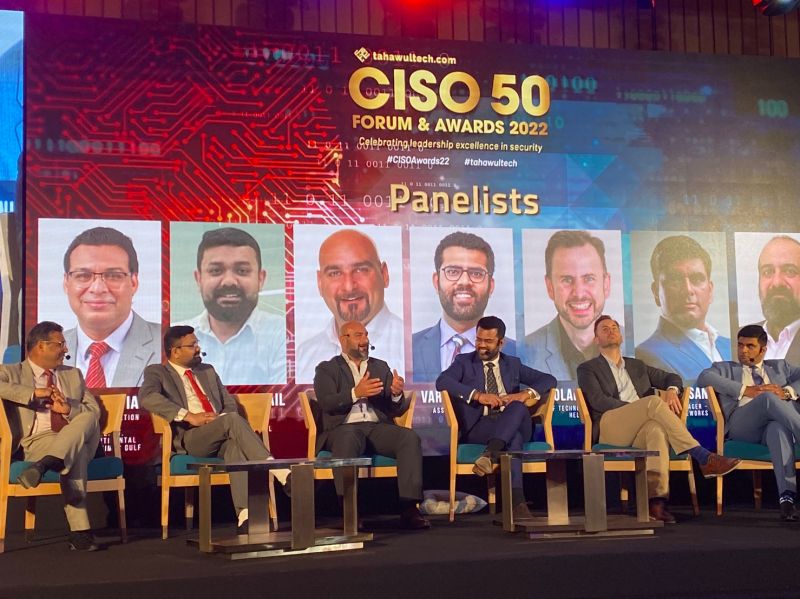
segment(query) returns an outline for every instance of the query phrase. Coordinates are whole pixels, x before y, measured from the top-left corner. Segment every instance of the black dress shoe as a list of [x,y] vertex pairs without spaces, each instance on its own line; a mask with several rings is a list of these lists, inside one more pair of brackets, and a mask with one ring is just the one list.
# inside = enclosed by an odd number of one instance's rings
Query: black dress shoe
[[22,471],[17,478],[17,483],[26,489],[37,488],[42,479],[44,471],[40,467],[38,461]]
[[663,499],[657,498],[655,499],[651,499],[649,503],[649,515],[651,520],[660,521],[666,524],[675,524],[677,521],[675,517],[666,509],[666,503]]
[[93,535],[90,531],[86,530],[87,531],[72,531],[69,535],[69,544],[70,550],[90,552],[100,550]]
[[422,530],[430,528],[430,523],[420,512],[416,506],[410,506],[402,511],[400,517],[401,521],[401,525],[404,529],[413,530]]
[[794,503],[790,501],[782,501],[780,504],[780,517],[782,521],[795,522],[800,520],[800,515],[797,510]]

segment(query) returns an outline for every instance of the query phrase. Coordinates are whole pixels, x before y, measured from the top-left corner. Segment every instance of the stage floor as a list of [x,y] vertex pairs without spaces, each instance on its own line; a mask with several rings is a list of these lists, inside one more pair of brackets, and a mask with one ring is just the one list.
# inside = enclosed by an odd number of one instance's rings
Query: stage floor
[[[41,531],[30,545],[16,532],[6,542],[6,553],[0,556],[0,598],[65,597],[150,597],[307,597],[311,598],[524,597],[573,598],[581,597],[762,598],[800,596],[800,523],[780,523],[776,510],[728,510],[720,519],[707,510],[695,519],[684,509],[675,509],[680,523],[658,530],[652,537],[531,541],[502,531],[487,514],[461,516],[452,524],[442,517],[433,517],[430,531],[406,532],[397,530],[393,519],[366,519],[367,529],[374,533],[374,540],[361,551],[230,561],[218,556],[203,555],[185,542],[196,533],[172,529],[170,539],[162,542],[157,530],[131,530],[129,543],[122,546],[109,530],[97,534],[106,547],[98,553],[80,554],[68,550],[65,532]],[[232,525],[215,529],[219,533],[232,533]]]

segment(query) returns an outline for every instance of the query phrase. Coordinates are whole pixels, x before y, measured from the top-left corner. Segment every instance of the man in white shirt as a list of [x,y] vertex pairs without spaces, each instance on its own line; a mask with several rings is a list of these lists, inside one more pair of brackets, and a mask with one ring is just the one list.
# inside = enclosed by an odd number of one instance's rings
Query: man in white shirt
[[662,310],[656,330],[650,337],[636,347],[635,356],[651,366],[676,373],[685,380],[695,380],[700,371],[717,361],[730,359],[730,339],[721,335],[706,320],[709,309],[713,301],[714,284],[711,278],[712,267],[710,254],[696,241],[687,235],[676,235],[666,237],[658,242],[652,253],[650,263],[653,280],[651,289],[656,305]]
[[793,364],[800,364],[800,338],[796,335],[800,327],[800,242],[789,236],[781,235],[773,238],[765,246],[760,254],[758,263],[759,275],[759,296],[765,320],[762,324],[767,331],[768,337],[765,359],[784,359]]
[[259,295],[267,281],[267,271],[263,269],[260,246],[253,236],[240,228],[224,227],[205,231],[197,250],[197,267],[194,277],[205,307],[204,312],[189,320],[178,324],[191,326],[204,349],[207,361],[213,364],[228,385],[262,384],[281,384],[286,382],[286,326],[284,317],[268,313],[258,307]]
[[767,349],[767,334],[760,325],[747,325],[739,331],[737,344],[738,362],[717,362],[700,374],[697,381],[698,386],[712,386],[717,394],[727,425],[728,438],[745,442],[764,444],[769,448],[778,487],[781,518],[787,521],[799,521],[800,515],[795,507],[797,491],[795,464],[795,446],[800,440],[800,407],[797,400],[800,389],[800,369],[783,360],[764,360]]
[[401,373],[405,372],[403,320],[391,312],[384,302],[384,293],[390,282],[387,263],[380,260],[376,246],[371,238],[359,231],[350,228],[335,232],[323,241],[319,251],[318,290],[333,316],[320,332],[300,344],[296,351],[296,382],[301,383],[312,382],[317,364],[340,352],[340,328],[344,322],[355,320],[373,330],[372,339],[374,355],[393,365]]

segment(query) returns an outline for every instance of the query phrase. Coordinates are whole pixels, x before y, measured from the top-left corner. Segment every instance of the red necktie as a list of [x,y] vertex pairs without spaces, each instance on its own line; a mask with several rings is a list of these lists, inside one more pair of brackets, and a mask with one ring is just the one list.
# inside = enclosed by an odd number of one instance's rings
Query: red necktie
[[104,388],[107,386],[105,376],[100,359],[111,347],[104,342],[95,342],[90,344],[89,348],[90,358],[88,370],[86,374],[86,385],[90,388]]
[[194,390],[196,395],[200,401],[204,412],[215,413],[215,411],[211,403],[198,384],[191,370],[186,370],[185,373],[190,382],[191,385]]
[[450,359],[450,364],[446,365],[445,367],[449,366],[461,352],[461,350],[465,342],[464,338],[457,334],[455,334],[451,339],[454,345],[454,350]]
[[[62,414],[50,410],[51,430],[56,433],[63,429],[68,423]],[[50,388],[55,386],[55,379],[53,371],[48,369],[44,371],[47,379],[47,387]]]

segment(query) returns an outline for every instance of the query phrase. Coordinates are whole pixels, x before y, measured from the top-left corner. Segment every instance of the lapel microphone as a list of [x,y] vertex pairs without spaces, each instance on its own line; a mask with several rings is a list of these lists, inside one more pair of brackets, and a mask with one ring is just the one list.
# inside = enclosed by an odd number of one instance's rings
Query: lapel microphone
[[70,354],[66,354],[64,357],[65,360],[69,360],[71,359],[71,355]]

